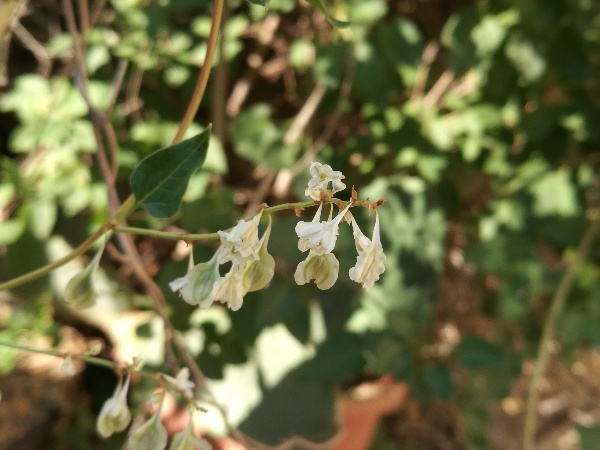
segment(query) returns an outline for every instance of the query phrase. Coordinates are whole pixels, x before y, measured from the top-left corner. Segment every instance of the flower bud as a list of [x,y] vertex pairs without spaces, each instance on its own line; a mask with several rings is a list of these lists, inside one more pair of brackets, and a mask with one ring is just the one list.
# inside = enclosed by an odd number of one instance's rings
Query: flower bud
[[97,297],[93,284],[93,276],[99,266],[99,262],[104,250],[104,245],[96,254],[93,259],[86,268],[85,268],[71,279],[66,286],[63,301],[68,305],[75,308],[87,308],[92,306],[95,304]]
[[247,262],[242,274],[242,280],[244,287],[247,292],[251,292],[262,289],[272,280],[274,274],[275,262],[273,257],[268,253],[267,248],[271,230],[271,220],[269,216],[269,224],[262,237],[258,245],[259,247],[258,253],[259,259],[257,260],[251,260]]
[[129,377],[128,375],[124,384],[121,378],[113,394],[113,396],[106,400],[102,407],[97,420],[97,430],[100,435],[105,438],[109,437],[114,433],[124,430],[128,425],[131,419],[131,415],[127,405],[127,393],[129,386]]
[[350,279],[361,284],[366,291],[369,291],[385,270],[385,261],[386,259],[380,239],[380,234],[379,217],[376,210],[376,216],[372,239],[367,238],[359,228],[353,217],[352,220],[353,233],[358,256],[355,266],[350,269],[349,273]]
[[209,262],[197,264],[189,270],[185,276],[177,279],[168,284],[173,291],[179,291],[182,298],[188,303],[192,305],[199,305],[201,309],[207,309],[213,303],[213,299],[211,295],[215,282],[220,276],[218,266],[216,254]]
[[127,446],[128,450],[164,450],[167,444],[168,436],[166,429],[164,427],[160,418],[160,414],[161,408],[159,407],[149,420],[144,423],[133,433],[129,437],[127,441]]
[[183,431],[176,434],[173,438],[173,440],[169,450],[194,450],[198,449],[203,450],[212,450],[211,444],[206,440],[201,438],[194,433],[193,425],[193,421],[190,419],[187,426]]

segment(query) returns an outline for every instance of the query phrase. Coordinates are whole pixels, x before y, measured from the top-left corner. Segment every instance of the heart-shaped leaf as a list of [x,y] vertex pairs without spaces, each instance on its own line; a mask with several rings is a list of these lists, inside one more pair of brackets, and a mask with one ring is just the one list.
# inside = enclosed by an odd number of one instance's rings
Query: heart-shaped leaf
[[209,126],[206,130],[192,138],[158,151],[145,158],[132,173],[130,183],[132,190],[139,204],[151,215],[158,218],[167,218],[176,214],[180,207],[190,178],[195,171],[203,164],[207,152],[211,127]]

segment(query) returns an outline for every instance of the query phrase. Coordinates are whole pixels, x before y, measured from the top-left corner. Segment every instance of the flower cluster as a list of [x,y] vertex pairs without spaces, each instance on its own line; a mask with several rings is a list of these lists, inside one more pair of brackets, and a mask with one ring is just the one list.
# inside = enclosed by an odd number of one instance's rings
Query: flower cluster
[[131,419],[131,414],[127,405],[127,394],[129,386],[130,377],[128,375],[124,383],[122,377],[120,380],[112,396],[106,400],[101,409],[97,421],[97,432],[104,438],[108,438],[114,433],[124,430],[128,426]]
[[[221,245],[210,261],[193,266],[184,277],[179,278],[168,284],[173,291],[179,291],[182,297],[187,303],[198,306],[202,309],[206,309],[216,301],[222,302],[235,311],[240,308],[246,293],[262,289],[270,282],[273,276],[275,264],[273,257],[267,252],[267,247],[271,229],[271,221],[260,239],[258,235],[258,227],[262,212],[249,220],[239,220],[236,226],[228,231],[218,231]],[[220,276],[219,265],[231,262],[231,268],[224,276]]]
[[[298,247],[301,252],[309,251],[307,258],[298,265],[295,274],[295,280],[300,286],[314,280],[318,288],[323,290],[328,289],[334,284],[338,277],[339,269],[339,263],[333,252],[339,231],[339,226],[343,219],[352,225],[355,244],[358,254],[356,265],[349,270],[350,279],[361,284],[365,290],[369,291],[385,269],[385,255],[380,241],[379,218],[377,211],[372,238],[370,239],[363,234],[349,210],[353,202],[349,202],[345,208],[333,219],[331,212],[328,221],[320,221],[322,210],[322,202],[311,222],[299,222],[296,226],[295,231],[299,238]],[[328,182],[332,182],[331,194],[343,188],[341,172],[332,171],[330,166],[313,162],[310,169],[312,178],[309,182],[309,187],[306,191],[306,195],[314,199],[316,191],[321,195],[327,196],[328,192],[319,190],[326,189]]]
[[[127,393],[130,379],[128,375],[124,384],[121,378],[112,397],[106,400],[97,419],[97,431],[104,438],[108,438],[114,433],[125,429],[131,420],[131,414],[127,406]],[[165,450],[168,440],[168,434],[161,420],[161,412],[166,389],[158,394],[158,406],[150,418],[130,434],[127,440],[126,447],[130,450]],[[173,437],[169,450],[211,450],[212,447],[209,442],[201,438],[194,433],[192,417],[190,417],[187,427]],[[166,375],[162,376],[169,386],[168,390],[175,391],[186,398],[188,402],[192,402],[194,384],[189,378],[189,368],[183,367],[175,378]]]
[[[355,266],[349,270],[350,279],[362,285],[364,289],[370,290],[385,269],[385,255],[380,241],[379,216],[375,208],[375,225],[371,239],[363,234],[349,210],[352,205],[352,200],[333,218],[331,208],[328,220],[321,221],[323,202],[345,187],[343,174],[339,171],[334,171],[329,165],[313,162],[310,167],[311,178],[304,193],[310,198],[321,202],[311,223],[302,221],[297,224],[295,230],[299,238],[298,247],[301,252],[309,251],[307,258],[298,265],[294,276],[297,284],[302,285],[314,280],[319,289],[328,289],[337,281],[340,263],[332,252],[336,244],[340,224],[344,220],[352,226],[358,256]],[[267,248],[271,227],[271,219],[263,236],[259,239],[258,227],[262,212],[249,220],[241,220],[229,231],[218,231],[221,245],[210,261],[193,266],[186,275],[171,282],[170,286],[173,291],[178,291],[185,301],[202,309],[206,309],[216,301],[224,303],[234,311],[240,308],[246,293],[266,287],[273,277],[275,263]],[[231,268],[224,276],[220,276],[219,265],[231,262]]]
[[[313,162],[311,165],[309,170],[311,178],[305,191],[305,195],[315,200],[320,200],[322,196],[327,194],[332,195],[337,192],[343,190],[346,186],[341,180],[345,178],[343,174],[339,171],[333,171],[330,165]],[[329,182],[332,186],[331,190],[327,189]]]

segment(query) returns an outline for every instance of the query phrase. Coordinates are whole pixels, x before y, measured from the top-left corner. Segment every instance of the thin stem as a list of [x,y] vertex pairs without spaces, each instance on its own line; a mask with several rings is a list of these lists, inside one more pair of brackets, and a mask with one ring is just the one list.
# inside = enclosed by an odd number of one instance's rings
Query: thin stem
[[196,234],[188,233],[166,232],[155,230],[126,226],[118,226],[114,228],[115,232],[127,233],[140,235],[151,236],[169,240],[198,241],[205,241],[219,239],[218,233],[214,233]]
[[173,140],[172,145],[181,141],[186,132],[193,120],[203,97],[207,84],[212,66],[212,62],[217,44],[221,20],[224,4],[224,0],[215,0],[212,13],[211,27],[207,42],[207,50],[203,66],[201,70],[193,93],[187,109],[180,123],[178,131]]
[[[193,120],[203,97],[209,77],[218,37],[223,9],[224,0],[215,0],[213,8],[210,33],[207,42],[207,51],[204,63],[199,74],[195,88],[185,113],[179,125],[178,131],[172,141],[171,145],[179,144]],[[135,207],[135,197],[131,194],[125,201],[123,206],[132,204],[131,208]],[[123,214],[115,215],[115,221],[119,223],[126,218],[130,210]]]
[[72,354],[67,352],[50,349],[42,349],[31,347],[25,345],[0,341],[0,346],[2,346],[35,353],[42,354],[64,358],[69,357],[83,361],[92,364],[108,368],[118,372],[122,372],[124,368],[122,365],[109,360],[86,355]]
[[554,336],[557,319],[563,310],[580,268],[587,258],[591,248],[600,230],[600,220],[595,219],[588,227],[581,241],[576,253],[572,258],[566,271],[562,278],[553,298],[545,321],[536,359],[527,397],[523,437],[523,450],[534,450],[535,442],[535,434],[537,422],[537,408],[539,400],[539,388],[547,368],[550,357],[550,344]]

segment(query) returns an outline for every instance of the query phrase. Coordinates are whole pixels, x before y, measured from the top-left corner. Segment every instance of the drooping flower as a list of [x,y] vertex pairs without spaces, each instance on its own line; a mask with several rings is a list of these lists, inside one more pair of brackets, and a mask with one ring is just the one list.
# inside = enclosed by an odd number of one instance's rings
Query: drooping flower
[[63,300],[68,305],[75,308],[88,308],[95,305],[97,296],[93,283],[93,277],[99,266],[99,263],[104,250],[104,245],[98,251],[90,263],[80,272],[71,279],[66,286]]
[[134,432],[130,435],[127,441],[127,446],[128,450],[164,450],[168,440],[168,435],[160,417],[162,402],[161,400],[161,406],[159,406],[150,419],[143,424]]
[[185,429],[174,436],[169,450],[212,450],[212,447],[210,443],[204,439],[196,435],[193,428],[193,421],[190,419]]
[[333,249],[337,240],[339,224],[352,204],[348,202],[348,205],[334,218],[327,221],[319,222],[315,221],[320,214],[321,205],[312,222],[308,222],[300,221],[295,228],[296,233],[300,239],[297,247],[302,251],[311,250],[317,255],[329,254]]
[[274,258],[268,253],[267,248],[271,230],[271,219],[269,215],[269,224],[258,244],[258,260],[249,260],[242,270],[242,281],[246,292],[251,292],[262,289],[272,280],[274,274],[275,264]]
[[207,309],[214,302],[211,294],[215,283],[220,276],[218,266],[217,253],[211,260],[205,263],[201,263],[194,266],[187,272],[185,276],[177,279],[169,283],[169,287],[174,291],[179,291],[182,298],[188,303],[192,305],[198,305],[202,309]]
[[183,367],[178,373],[175,378],[167,375],[164,375],[168,382],[181,392],[188,399],[193,399],[193,388],[195,387],[195,383],[190,380],[190,373],[188,367]]
[[259,258],[256,251],[258,242],[258,225],[263,211],[250,220],[239,220],[237,224],[233,228],[228,231],[218,231],[222,245],[217,253],[217,259],[220,264],[231,261],[234,264],[238,264],[246,260],[251,257],[255,260]]
[[333,194],[346,188],[346,186],[341,180],[345,178],[341,171],[333,171],[330,165],[314,162],[311,165],[309,170],[312,178],[309,180],[307,189],[305,191],[305,195],[310,197],[315,200],[320,200],[322,194],[328,190],[328,183],[332,182],[332,187],[329,193]]
[[352,220],[353,233],[358,256],[355,266],[350,269],[349,275],[352,280],[361,284],[365,290],[369,291],[373,286],[374,282],[378,280],[380,276],[385,270],[385,263],[386,257],[383,251],[380,239],[380,229],[378,212],[376,211],[376,218],[371,240],[365,236],[359,228],[353,217]]
[[314,280],[318,288],[322,290],[330,289],[337,280],[339,271],[339,263],[334,254],[328,253],[319,255],[311,250],[306,260],[299,263],[294,276],[295,281],[298,285],[302,285]]
[[105,438],[109,437],[114,433],[124,430],[128,425],[131,419],[131,414],[127,405],[127,394],[130,379],[128,374],[124,384],[121,378],[112,396],[106,400],[101,409],[97,421],[97,430],[100,435]]
[[220,277],[215,283],[212,294],[214,301],[218,301],[227,305],[231,310],[236,311],[242,306],[244,296],[247,292],[244,286],[242,275],[243,275],[243,269],[241,269],[239,265],[233,265],[229,272],[224,277]]

